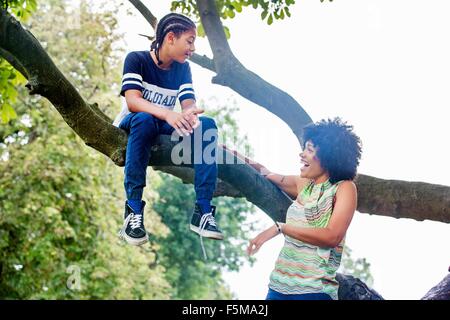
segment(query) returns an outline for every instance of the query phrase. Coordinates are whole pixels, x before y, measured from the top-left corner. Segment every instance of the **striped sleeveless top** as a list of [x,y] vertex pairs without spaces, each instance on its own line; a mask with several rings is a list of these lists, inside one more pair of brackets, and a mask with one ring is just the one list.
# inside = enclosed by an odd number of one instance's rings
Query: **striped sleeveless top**
[[[326,293],[333,299],[337,301],[338,285],[336,278],[336,272],[340,264],[345,240],[345,237],[339,245],[333,248],[324,248],[306,243],[285,235],[285,241],[270,277],[269,287],[273,290],[285,294]],[[286,223],[297,227],[312,228],[322,228],[327,226],[332,214],[335,196],[339,183],[331,184],[328,180],[320,184],[315,184],[311,181],[299,194],[297,198],[288,209],[286,217]]]

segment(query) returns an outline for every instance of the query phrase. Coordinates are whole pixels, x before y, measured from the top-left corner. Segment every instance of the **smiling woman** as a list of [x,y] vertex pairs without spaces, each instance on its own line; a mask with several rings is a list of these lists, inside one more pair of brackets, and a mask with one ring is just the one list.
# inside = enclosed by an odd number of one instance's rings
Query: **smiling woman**
[[361,155],[361,142],[358,136],[352,132],[353,127],[337,118],[333,120],[323,120],[304,128],[303,137],[304,145],[303,151],[300,155],[302,166],[300,175],[285,176],[273,173],[259,163],[247,161],[270,180],[295,199],[286,214],[286,223],[277,222],[250,241],[247,251],[250,256],[256,253],[264,243],[282,233],[285,237],[285,242],[270,277],[269,290],[266,299],[307,300],[337,299],[338,285],[336,273],[341,261],[345,240],[345,235],[355,212],[357,203],[357,191],[353,181]]

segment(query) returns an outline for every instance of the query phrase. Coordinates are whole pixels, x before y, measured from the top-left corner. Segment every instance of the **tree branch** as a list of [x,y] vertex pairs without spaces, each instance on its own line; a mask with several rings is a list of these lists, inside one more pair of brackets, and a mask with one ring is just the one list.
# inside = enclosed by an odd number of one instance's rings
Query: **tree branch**
[[290,95],[267,82],[256,74],[245,68],[232,52],[228,44],[224,30],[215,1],[211,0],[197,0],[197,5],[202,24],[213,52],[217,75],[213,80],[214,83],[229,87],[245,98],[263,107],[284,121],[291,129],[301,144],[302,127],[312,122],[312,120],[302,107]]
[[23,76],[27,78],[27,76],[25,68],[21,65],[19,61],[18,61],[8,52],[7,51],[0,48],[0,56],[1,56],[7,61],[8,61],[11,66],[12,66],[23,75]]
[[217,72],[216,71],[215,65],[213,60],[209,58],[205,55],[201,55],[194,53],[190,59],[193,62],[204,68],[209,70],[213,72]]
[[157,19],[145,5],[139,0],[129,0],[133,5],[142,15],[149,23],[153,28],[154,29],[156,30],[157,20]]
[[[25,76],[28,81],[27,87],[31,94],[39,94],[45,97],[54,105],[65,121],[85,142],[85,143],[111,158],[115,163],[123,163],[127,137],[125,132],[111,125],[106,115],[98,116],[103,113],[97,108],[92,108],[81,96],[55,65],[38,41],[30,32],[25,30],[17,20],[5,11],[0,11],[0,24],[1,28],[0,35],[0,54],[6,59],[14,66],[20,66],[19,71]],[[4,52],[9,53],[3,56]]]

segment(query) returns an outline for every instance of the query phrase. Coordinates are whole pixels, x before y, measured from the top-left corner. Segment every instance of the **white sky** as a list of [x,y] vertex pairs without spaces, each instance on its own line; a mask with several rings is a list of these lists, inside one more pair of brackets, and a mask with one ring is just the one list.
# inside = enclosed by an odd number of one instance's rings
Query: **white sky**
[[[397,179],[450,185],[450,174],[447,166],[450,162],[449,139],[450,75],[450,45],[448,41],[450,2],[443,0],[422,1],[410,0],[347,0],[322,3],[318,0],[298,1],[291,9],[292,18],[268,26],[260,20],[260,13],[248,7],[234,19],[225,21],[231,32],[230,44],[236,55],[246,67],[293,96],[316,121],[326,117],[339,116],[351,123],[363,142],[363,155],[359,172],[386,179]],[[445,277],[450,263],[450,225],[429,221],[421,222],[356,213],[347,235],[347,244],[353,251],[354,256],[368,258],[374,280],[374,287],[385,299],[419,299],[432,287]],[[239,122],[241,133],[248,135],[257,160],[273,171],[286,174],[299,173],[299,146],[294,136],[283,122],[265,110],[242,98],[229,89],[210,84],[212,73],[191,63],[197,98],[207,100],[214,96],[224,101],[231,97],[240,105]],[[256,256],[258,262],[252,267],[246,266],[238,273],[227,273],[225,279],[239,299],[265,299],[270,273],[283,242],[281,236],[265,244]],[[126,34],[125,39],[128,51],[148,49],[149,43],[137,33],[154,34],[137,12],[134,17],[123,17],[120,24]],[[169,11],[170,1],[144,1],[159,18]],[[205,39],[197,39],[197,53],[211,56]],[[271,220],[259,210],[256,216],[262,227],[271,226]]]

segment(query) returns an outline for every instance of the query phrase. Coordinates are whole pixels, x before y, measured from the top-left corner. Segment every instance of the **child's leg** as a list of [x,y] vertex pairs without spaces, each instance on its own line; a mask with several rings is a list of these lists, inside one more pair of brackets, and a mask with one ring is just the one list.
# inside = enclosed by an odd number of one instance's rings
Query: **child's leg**
[[[195,129],[193,134],[187,138],[191,139],[191,160],[194,164],[195,175],[194,184],[196,195],[196,200],[202,207],[202,212],[210,212],[211,209],[210,204],[214,192],[216,187],[217,173],[216,153],[218,136],[217,135],[217,127],[214,120],[208,117],[198,117],[202,124],[197,128]],[[171,134],[174,130],[167,122],[159,120],[159,134]]]
[[[120,127],[129,133],[128,138],[126,154],[125,171],[125,179],[124,184],[128,201],[131,205],[140,206],[144,187],[146,184],[146,172],[150,157],[151,146],[158,133],[158,127],[156,123],[156,119],[150,114],[143,112],[129,114],[120,125]],[[141,212],[138,210],[134,212]],[[132,208],[136,209],[140,208]]]
[[211,201],[216,187],[217,173],[217,166],[216,155],[218,135],[217,131],[217,127],[214,120],[208,117],[198,117],[202,124],[194,130],[191,143],[192,153],[192,158],[194,162],[195,176],[194,183],[196,195],[196,201],[199,205],[204,213],[211,212]]

